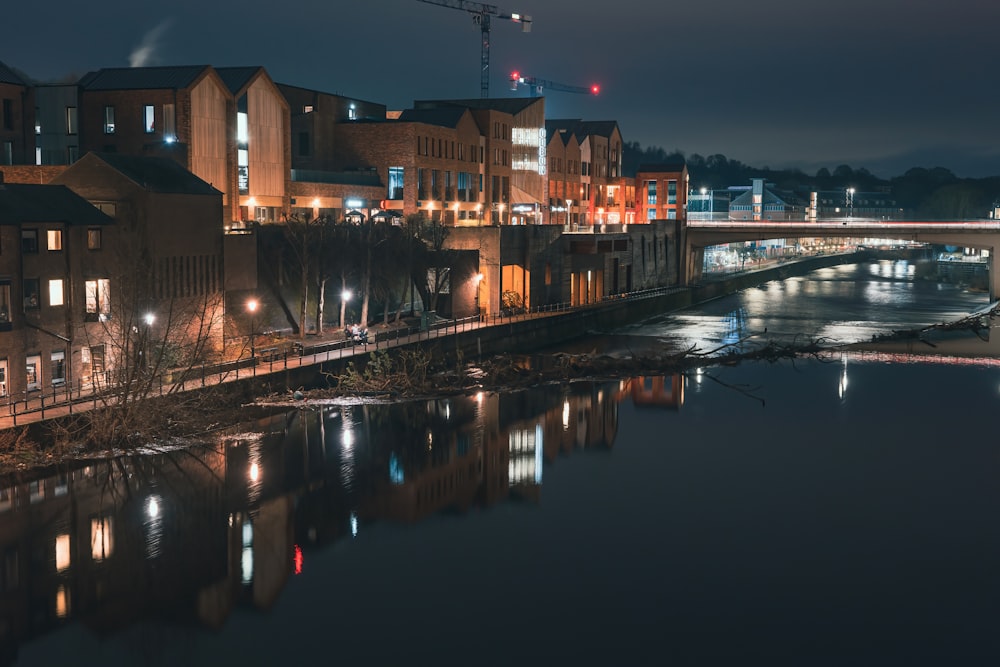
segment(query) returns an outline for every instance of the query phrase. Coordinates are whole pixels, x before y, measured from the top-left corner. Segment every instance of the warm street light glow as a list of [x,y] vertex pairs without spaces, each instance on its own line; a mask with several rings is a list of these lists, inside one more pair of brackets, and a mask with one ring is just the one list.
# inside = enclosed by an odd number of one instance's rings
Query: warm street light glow
[[351,291],[347,289],[344,289],[341,294],[341,297],[343,301],[348,301],[351,299],[352,295]]
[[251,313],[254,313],[257,309],[259,305],[257,299],[251,299],[247,301],[246,306],[247,310]]
[[152,313],[146,313],[143,318],[144,322],[147,326],[151,326],[155,320],[155,315]]
[[483,280],[483,275],[480,271],[480,273],[476,273],[473,277],[475,282],[479,282]]

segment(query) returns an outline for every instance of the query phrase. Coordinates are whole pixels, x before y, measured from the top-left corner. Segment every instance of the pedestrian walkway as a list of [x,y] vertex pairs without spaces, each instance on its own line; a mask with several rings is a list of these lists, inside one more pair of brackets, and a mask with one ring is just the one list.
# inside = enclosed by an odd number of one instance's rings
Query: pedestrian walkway
[[[605,296],[597,302],[582,305],[558,304],[539,307],[527,312],[505,313],[483,317],[475,316],[462,319],[437,319],[422,328],[376,330],[368,344],[354,343],[346,338],[342,329],[330,330],[321,335],[310,335],[303,339],[288,339],[279,352],[277,347],[255,348],[255,355],[220,364],[189,369],[183,382],[161,378],[157,388],[146,395],[153,396],[198,389],[222,383],[240,381],[302,367],[349,359],[378,350],[387,350],[483,328],[509,324],[513,322],[554,316],[629,300],[652,298],[689,288],[673,286]],[[67,416],[104,406],[114,398],[114,388],[102,392],[84,388],[71,390],[65,386],[31,394],[25,399],[0,404],[0,430]]]

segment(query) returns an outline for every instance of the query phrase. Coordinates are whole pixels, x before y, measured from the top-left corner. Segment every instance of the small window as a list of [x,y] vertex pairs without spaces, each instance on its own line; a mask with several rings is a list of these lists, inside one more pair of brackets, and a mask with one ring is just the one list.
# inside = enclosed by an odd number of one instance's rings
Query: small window
[[12,311],[11,306],[11,281],[0,281],[0,326],[9,325]]
[[102,230],[99,228],[89,228],[87,231],[87,246],[89,250],[98,250],[101,248],[102,240]]
[[104,111],[104,134],[114,134],[116,130],[115,119],[115,106],[105,106]]
[[65,383],[66,378],[65,351],[52,351],[50,359],[51,363],[50,368],[50,380],[52,385],[61,385]]
[[77,107],[70,106],[66,108],[66,131],[67,135],[77,135]]
[[85,321],[104,321],[108,319],[110,315],[110,282],[106,279],[99,279],[95,280],[86,280],[85,285],[86,309]]
[[29,391],[38,390],[40,381],[39,374],[41,363],[41,355],[31,355],[26,358],[26,387]]
[[13,165],[13,141],[4,141],[0,151],[0,163],[7,165]]
[[52,279],[48,281],[49,301],[49,306],[62,306],[64,302],[64,284],[62,279]]
[[40,299],[39,298],[39,280],[36,278],[25,278],[22,283],[23,293],[23,302],[25,310],[35,309],[39,308]]
[[23,254],[32,254],[38,252],[38,231],[35,229],[24,229],[21,233],[21,248]]
[[63,248],[63,230],[47,230],[47,249],[50,251],[61,251]]
[[143,108],[143,125],[145,133],[150,134],[155,132],[155,107],[152,105],[145,105]]

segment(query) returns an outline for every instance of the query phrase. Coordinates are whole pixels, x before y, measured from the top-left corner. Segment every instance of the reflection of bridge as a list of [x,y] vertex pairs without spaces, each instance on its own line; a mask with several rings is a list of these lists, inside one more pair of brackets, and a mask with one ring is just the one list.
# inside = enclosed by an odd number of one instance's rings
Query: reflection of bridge
[[993,258],[1000,247],[1000,220],[956,221],[884,221],[859,218],[845,218],[810,222],[772,221],[688,221],[684,235],[683,275],[685,284],[693,284],[700,281],[705,248],[728,243],[785,238],[829,238],[836,237],[889,239],[941,245],[951,245],[989,250],[990,258],[990,299],[995,299],[1000,293],[1000,275],[992,267]]

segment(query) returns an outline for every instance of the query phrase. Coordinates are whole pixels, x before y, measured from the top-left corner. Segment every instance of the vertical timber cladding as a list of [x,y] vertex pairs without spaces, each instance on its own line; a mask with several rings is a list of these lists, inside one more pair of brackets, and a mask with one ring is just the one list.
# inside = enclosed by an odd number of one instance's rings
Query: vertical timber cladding
[[247,91],[249,161],[251,173],[250,184],[250,196],[254,198],[259,206],[267,206],[284,210],[285,188],[286,177],[284,112],[285,108],[282,97],[275,87],[261,77],[252,83]]
[[191,101],[190,168],[193,173],[223,193],[223,210],[230,213],[227,219],[233,219],[232,212],[228,209],[234,200],[227,174],[227,102],[229,94],[216,77],[205,77],[191,92]]

